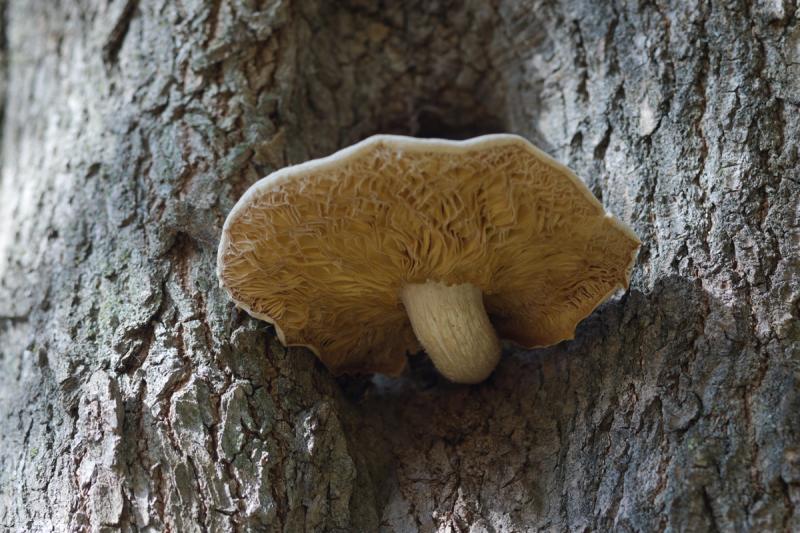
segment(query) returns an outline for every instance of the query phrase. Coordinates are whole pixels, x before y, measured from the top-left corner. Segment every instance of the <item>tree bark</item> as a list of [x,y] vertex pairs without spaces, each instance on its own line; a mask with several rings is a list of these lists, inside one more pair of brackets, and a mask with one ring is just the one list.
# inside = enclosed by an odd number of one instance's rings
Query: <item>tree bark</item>
[[[6,0],[3,21],[4,94],[0,227],[0,524],[9,530],[276,531],[788,531],[800,529],[800,21],[791,0],[682,1],[500,0],[373,2],[361,0]],[[333,378],[306,349],[283,349],[268,326],[236,311],[217,286],[214,270],[216,245],[225,216],[246,187],[276,168],[327,154],[378,131],[455,138],[506,130],[524,135],[576,170],[609,210],[633,226],[643,242],[630,291],[611,300],[580,325],[575,340],[546,350],[522,351],[507,346],[496,374],[479,386],[453,386],[438,378],[424,356],[415,357],[403,378]]]

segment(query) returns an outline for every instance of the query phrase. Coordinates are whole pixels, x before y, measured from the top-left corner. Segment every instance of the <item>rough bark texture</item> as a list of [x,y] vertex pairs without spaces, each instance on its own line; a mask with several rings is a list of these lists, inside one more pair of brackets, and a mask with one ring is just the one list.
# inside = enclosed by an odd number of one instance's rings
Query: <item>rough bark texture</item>
[[[473,0],[396,2],[301,0],[8,0],[4,10],[6,87],[0,202],[0,525],[11,530],[279,531],[800,530],[800,163],[800,23],[792,1]],[[269,327],[237,312],[218,289],[213,271],[216,244],[225,215],[246,186],[279,166],[321,156],[378,131],[454,138],[501,130],[523,134],[578,171],[607,207],[633,226],[644,242],[630,292],[605,304],[580,326],[576,340],[541,352],[507,350],[496,374],[481,386],[449,386],[420,357],[402,379],[332,378],[305,349],[281,349]]]

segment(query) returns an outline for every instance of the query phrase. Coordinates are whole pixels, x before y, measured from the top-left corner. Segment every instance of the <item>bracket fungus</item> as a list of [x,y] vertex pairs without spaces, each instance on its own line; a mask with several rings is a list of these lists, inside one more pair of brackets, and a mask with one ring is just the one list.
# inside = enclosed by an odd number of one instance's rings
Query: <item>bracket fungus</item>
[[222,287],[248,314],[273,324],[281,343],[309,347],[333,373],[378,372],[395,375],[403,370],[408,355],[424,347],[439,371],[450,380],[463,383],[480,383],[494,370],[500,355],[498,336],[528,347],[543,347],[574,337],[575,325],[618,288],[626,287],[640,241],[628,227],[608,213],[575,174],[519,136],[498,133],[460,142],[379,134],[324,158],[281,169],[254,184],[242,197],[226,219],[218,253],[217,273]]

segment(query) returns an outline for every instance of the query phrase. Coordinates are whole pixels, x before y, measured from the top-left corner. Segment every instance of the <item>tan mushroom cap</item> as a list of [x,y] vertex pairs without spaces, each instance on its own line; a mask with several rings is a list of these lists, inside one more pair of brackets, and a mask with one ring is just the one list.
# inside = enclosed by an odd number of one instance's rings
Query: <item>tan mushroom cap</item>
[[397,374],[405,367],[407,353],[421,350],[399,296],[405,284],[435,281],[450,285],[469,283],[482,290],[485,308],[499,336],[527,347],[548,346],[574,337],[575,325],[618,288],[626,287],[640,241],[629,228],[608,213],[575,174],[519,136],[489,135],[465,141],[430,140],[388,135],[376,135],[330,156],[277,171],[253,185],[239,201],[226,220],[218,254],[219,281],[238,305],[254,316],[274,324],[283,344],[310,347],[333,373],[374,372]]

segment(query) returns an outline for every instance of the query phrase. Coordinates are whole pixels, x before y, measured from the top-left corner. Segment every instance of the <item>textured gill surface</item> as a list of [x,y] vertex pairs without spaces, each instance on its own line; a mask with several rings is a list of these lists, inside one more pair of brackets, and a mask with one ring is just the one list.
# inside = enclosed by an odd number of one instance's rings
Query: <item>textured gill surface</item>
[[419,349],[398,295],[403,285],[431,280],[451,284],[471,283],[483,291],[490,317],[502,336],[528,346],[546,346],[572,337],[576,324],[617,287],[627,285],[627,271],[638,243],[587,196],[587,191],[559,169],[543,160],[520,142],[509,141],[460,153],[404,149],[388,141],[379,141],[333,165],[295,171],[285,179],[267,180],[258,185],[258,192],[229,225],[229,244],[225,251],[221,278],[236,300],[255,313],[271,317],[284,333],[287,344],[314,345],[327,366],[336,372],[374,371],[396,373],[403,369],[407,353]]

